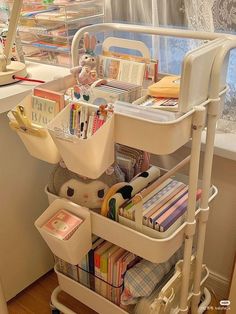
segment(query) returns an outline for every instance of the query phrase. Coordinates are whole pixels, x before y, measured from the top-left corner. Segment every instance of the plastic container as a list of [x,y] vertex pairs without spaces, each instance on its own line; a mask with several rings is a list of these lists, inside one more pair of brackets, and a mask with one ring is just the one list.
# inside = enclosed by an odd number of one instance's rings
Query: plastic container
[[[35,225],[38,230],[45,241],[53,253],[53,254],[67,262],[75,265],[80,262],[84,255],[86,255],[91,248],[92,244],[92,240],[90,212],[88,209],[75,204],[65,199],[57,199],[53,201],[43,214],[36,220]],[[64,209],[76,215],[84,220],[79,227],[68,240],[61,240],[50,234],[44,229],[42,227],[53,215],[57,213],[60,209]]]
[[[59,162],[61,158],[57,148],[50,134],[46,128],[39,128],[42,132],[42,136],[37,136],[31,133],[30,130],[16,129],[14,128],[30,155],[41,160],[45,161],[49,163],[55,164]],[[27,117],[31,122],[31,106],[32,96],[31,94],[24,98],[24,99],[19,105],[23,106]],[[11,111],[7,114],[10,121],[10,125],[16,121]]]
[[[69,105],[57,115],[54,120],[49,123],[48,126],[49,131],[68,169],[83,176],[94,179],[98,178],[107,168],[113,164],[114,160],[114,116],[110,117],[89,139],[82,139],[75,137],[65,135],[65,129],[63,132],[63,127],[69,131],[69,125],[70,105]],[[98,109],[96,106],[83,103],[84,106],[88,106],[90,112]]]
[[[97,312],[101,314],[125,314],[129,313],[112,302],[89,288],[59,272],[55,266],[55,271],[57,275],[60,288],[67,293],[73,297],[86,305]],[[120,289],[119,286],[117,289],[121,290]]]
[[23,10],[19,24],[19,32],[23,49],[26,59],[31,61],[68,67],[72,67],[71,56],[71,44],[74,34],[81,28],[85,26],[104,22],[104,0],[84,0],[82,1],[59,1],[62,3],[44,3],[38,4],[33,1],[24,1],[22,9]]

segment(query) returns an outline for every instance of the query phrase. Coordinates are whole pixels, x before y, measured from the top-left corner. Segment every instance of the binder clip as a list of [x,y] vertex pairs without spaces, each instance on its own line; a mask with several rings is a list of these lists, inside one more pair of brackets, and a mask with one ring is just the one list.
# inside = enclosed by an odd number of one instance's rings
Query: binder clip
[[15,119],[15,121],[11,121],[10,120],[9,125],[13,130],[18,131],[20,131],[25,133],[40,137],[46,137],[47,135],[46,131],[42,129],[39,127],[34,127],[30,121],[29,120],[25,113],[24,107],[20,105],[13,110],[11,112]]

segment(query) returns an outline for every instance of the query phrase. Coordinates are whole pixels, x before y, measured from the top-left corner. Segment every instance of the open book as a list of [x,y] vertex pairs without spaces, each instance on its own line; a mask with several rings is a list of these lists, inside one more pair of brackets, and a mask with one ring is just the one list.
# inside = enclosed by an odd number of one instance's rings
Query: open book
[[144,63],[126,60],[121,59],[117,58],[103,56],[99,56],[99,64],[98,73],[100,77],[113,79],[125,82],[136,84],[138,85],[142,85],[144,77],[145,71],[145,65]]

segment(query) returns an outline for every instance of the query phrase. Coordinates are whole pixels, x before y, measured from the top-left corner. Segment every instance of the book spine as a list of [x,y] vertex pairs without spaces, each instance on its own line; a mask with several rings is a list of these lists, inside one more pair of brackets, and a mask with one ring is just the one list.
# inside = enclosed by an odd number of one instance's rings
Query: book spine
[[146,213],[143,218],[143,221],[144,225],[148,225],[149,219],[152,215],[156,213],[157,215],[157,211],[160,209],[166,204],[177,194],[185,187],[182,183],[181,185],[175,187],[168,191],[163,189],[163,193],[160,194],[162,195],[158,201],[158,203],[148,211]]
[[87,261],[88,262],[87,256],[88,255],[84,256],[78,266],[79,266],[79,282],[84,285],[84,286],[89,287],[88,273],[85,271],[88,271],[88,265]]
[[170,200],[169,204],[166,207],[165,204],[156,216],[150,218],[150,223],[152,227],[153,228],[154,228],[156,221],[163,215],[173,206],[180,200],[188,193],[188,187],[186,187],[177,194],[176,194],[174,198]]
[[[95,264],[94,271],[94,275],[96,276],[95,278],[95,290],[98,294],[100,290],[100,280],[98,278],[101,278],[100,277],[100,255],[96,254],[95,254],[94,258]],[[96,277],[99,277],[97,278]]]
[[186,201],[181,205],[172,213],[159,225],[159,228],[160,232],[163,232],[167,230],[181,215],[183,215],[187,208],[187,201]]
[[89,116],[88,126],[87,133],[87,138],[91,137],[93,133],[93,127],[95,116],[95,112],[91,112],[93,113]]
[[[178,206],[172,213],[171,211],[169,216],[168,214],[167,216],[159,225],[159,230],[162,232],[166,231],[178,218],[184,214],[187,209],[188,201],[188,195],[185,195],[183,198],[183,203]],[[197,192],[196,196],[196,200],[200,200],[199,199],[201,195],[201,191],[200,188]]]
[[[102,279],[100,283],[100,294],[105,297],[107,296],[107,277],[108,267],[107,260],[107,256],[101,258],[100,277]],[[105,281],[102,281],[103,280]]]

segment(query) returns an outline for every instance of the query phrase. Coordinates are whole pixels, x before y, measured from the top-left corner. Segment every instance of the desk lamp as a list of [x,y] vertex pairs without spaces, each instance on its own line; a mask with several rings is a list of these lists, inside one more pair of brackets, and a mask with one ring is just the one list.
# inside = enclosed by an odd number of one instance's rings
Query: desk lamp
[[11,53],[13,44],[15,40],[17,27],[20,16],[23,0],[15,0],[12,8],[9,25],[6,41],[6,44],[2,54],[0,56],[0,86],[16,82],[15,76],[26,77],[27,75],[26,69],[26,65],[24,63],[16,61],[11,61]]

